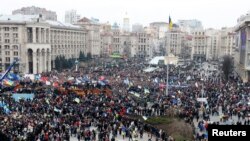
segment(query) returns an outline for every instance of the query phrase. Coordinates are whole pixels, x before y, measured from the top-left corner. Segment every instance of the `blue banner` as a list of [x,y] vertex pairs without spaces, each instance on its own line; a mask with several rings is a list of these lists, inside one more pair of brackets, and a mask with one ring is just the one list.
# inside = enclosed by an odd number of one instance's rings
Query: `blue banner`
[[12,93],[12,98],[16,99],[15,100],[15,101],[19,101],[20,99],[29,100],[27,99],[33,100],[34,96],[34,94],[32,93],[14,93],[13,95]]

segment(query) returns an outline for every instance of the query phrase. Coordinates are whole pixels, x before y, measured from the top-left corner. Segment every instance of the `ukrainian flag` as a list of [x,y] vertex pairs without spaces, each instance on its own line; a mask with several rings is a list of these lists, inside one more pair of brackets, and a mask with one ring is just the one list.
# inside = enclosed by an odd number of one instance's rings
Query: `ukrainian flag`
[[169,17],[169,30],[172,30],[173,26],[173,25],[170,15]]

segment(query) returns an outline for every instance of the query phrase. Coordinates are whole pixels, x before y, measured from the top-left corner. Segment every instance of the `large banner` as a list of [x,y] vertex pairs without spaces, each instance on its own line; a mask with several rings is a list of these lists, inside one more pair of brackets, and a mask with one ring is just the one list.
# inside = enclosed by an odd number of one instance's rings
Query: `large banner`
[[14,97],[15,101],[19,101],[20,99],[29,100],[27,99],[33,100],[34,96],[34,94],[32,93],[13,93],[12,96],[13,99]]
[[246,29],[245,28],[241,30],[240,39],[240,64],[244,65],[245,64],[246,50]]

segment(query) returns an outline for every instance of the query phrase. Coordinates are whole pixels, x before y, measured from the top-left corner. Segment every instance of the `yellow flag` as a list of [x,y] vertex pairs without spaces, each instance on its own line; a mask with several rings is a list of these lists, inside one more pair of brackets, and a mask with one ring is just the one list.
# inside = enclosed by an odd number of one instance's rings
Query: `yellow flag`
[[173,26],[173,25],[170,15],[169,17],[169,30],[172,30]]

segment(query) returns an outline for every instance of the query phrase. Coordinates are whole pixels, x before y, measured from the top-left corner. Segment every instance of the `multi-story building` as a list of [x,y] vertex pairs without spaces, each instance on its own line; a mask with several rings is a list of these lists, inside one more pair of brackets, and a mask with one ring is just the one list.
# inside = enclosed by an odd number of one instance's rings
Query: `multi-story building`
[[65,56],[66,59],[73,58],[78,58],[80,52],[84,52],[85,54],[86,55],[89,51],[87,44],[87,36],[88,32],[86,29],[79,26],[73,25],[67,23],[55,22],[51,21],[47,21],[47,22],[50,26],[50,39],[51,51],[52,67],[55,67],[55,58],[60,55]]
[[108,57],[111,53],[112,55],[112,33],[110,32],[102,32],[100,35],[100,41],[101,39],[100,44],[100,56],[103,57]]
[[135,51],[136,51],[134,56],[131,57],[137,57],[148,58],[152,57],[153,53],[152,44],[152,37],[151,35],[146,33],[147,32],[140,32],[133,34],[135,35],[137,39],[134,41],[137,41],[137,46],[134,47],[136,47]]
[[181,56],[181,50],[183,43],[184,33],[177,29],[176,29],[166,32],[165,41],[165,46],[166,52],[169,54],[170,53],[176,56]]
[[192,52],[192,44],[193,46],[192,42],[193,44],[192,39],[193,39],[192,35],[187,34],[189,33],[184,33],[184,38],[182,38],[182,42],[181,53],[181,58],[185,59],[189,59],[193,58],[192,55],[193,55]]
[[80,51],[86,50],[86,41],[87,31],[79,26],[75,26],[70,24],[65,24],[61,22],[54,21],[48,20],[43,20],[42,16],[34,15],[12,15],[8,16],[0,16],[0,45],[1,49],[0,58],[0,66],[3,71],[12,63],[14,59],[20,59],[19,64],[15,70],[25,73],[32,73],[34,74],[44,72],[51,71],[54,65],[54,60],[56,56],[63,55],[68,58],[78,58]]
[[221,40],[220,32],[221,31],[217,30],[210,28],[205,31],[205,35],[207,36],[207,55],[206,60],[217,60],[220,55],[218,54],[220,54],[220,50]]
[[125,18],[124,16],[123,21],[123,32],[130,32],[130,21],[128,16],[126,12]]
[[192,57],[194,57],[191,59],[202,61],[206,60],[208,57],[208,46],[207,48],[208,37],[209,36],[205,35],[205,31],[203,30],[198,30],[193,32],[192,33],[193,38],[192,42],[193,40],[192,47],[192,55],[193,53]]
[[57,16],[56,12],[48,10],[44,9],[46,8],[41,8],[33,6],[29,7],[23,7],[23,8],[12,11],[13,16],[14,15],[18,14],[27,15],[42,15],[42,17],[46,20],[50,20],[57,21]]
[[87,52],[91,53],[92,57],[99,57],[100,55],[100,29],[101,25],[95,21],[89,19],[85,17],[79,20],[78,21],[76,25],[78,25],[85,28],[87,31],[87,46],[88,50]]
[[70,11],[66,11],[65,14],[65,23],[67,23],[76,24],[79,19],[80,21],[80,15],[76,13],[78,12],[75,10],[68,10]]
[[121,34],[122,34],[119,29],[113,29],[112,32],[112,43],[111,47],[112,49],[112,53],[117,53],[121,54],[122,53],[121,42]]
[[151,25],[149,26],[150,28],[155,30],[156,34],[156,38],[158,39],[162,39],[165,38],[165,35],[168,30],[169,26],[168,27],[168,23],[164,22],[154,22],[149,24]]
[[243,16],[241,16],[238,20],[237,26],[235,27],[236,37],[236,47],[234,60],[235,68],[236,71],[240,76],[244,82],[246,82],[250,80],[250,11],[249,13]]
[[221,44],[219,54],[220,52],[219,57],[224,57],[222,56],[228,55],[233,57],[234,56],[235,44],[235,40],[236,42],[235,38],[236,34],[233,30],[233,28],[222,28],[220,35],[221,37]]

